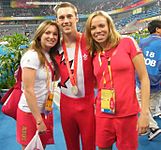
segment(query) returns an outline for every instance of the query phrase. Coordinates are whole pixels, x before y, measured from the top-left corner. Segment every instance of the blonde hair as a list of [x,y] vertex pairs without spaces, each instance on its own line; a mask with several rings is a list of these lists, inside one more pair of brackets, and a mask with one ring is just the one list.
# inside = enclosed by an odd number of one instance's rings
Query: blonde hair
[[51,20],[46,20],[48,21],[43,21],[38,27],[34,35],[33,39],[29,48],[30,49],[31,49],[35,50],[38,54],[38,55],[40,62],[41,65],[45,65],[45,56],[43,52],[42,53],[41,37],[45,32],[50,25],[52,25],[56,27],[58,31],[58,41],[55,46],[52,47],[49,52],[50,56],[53,62],[54,57],[56,54],[60,44],[60,35],[59,28],[56,22]]
[[72,3],[68,2],[61,2],[57,4],[54,8],[55,15],[57,16],[57,13],[60,8],[64,8],[69,7],[73,9],[76,17],[78,15],[78,11],[76,7],[76,5],[75,7]]
[[108,48],[112,48],[117,46],[120,40],[121,35],[118,33],[116,29],[112,19],[106,12],[102,11],[96,11],[94,12],[90,15],[89,16],[86,23],[85,30],[86,37],[87,43],[87,45],[89,49],[91,55],[95,54],[93,53],[97,51],[100,52],[98,51],[103,51],[103,49],[98,42],[97,42],[92,38],[91,31],[91,23],[93,18],[97,16],[104,16],[102,17],[106,18],[109,30],[109,34],[107,40],[106,40],[108,45],[111,46]]

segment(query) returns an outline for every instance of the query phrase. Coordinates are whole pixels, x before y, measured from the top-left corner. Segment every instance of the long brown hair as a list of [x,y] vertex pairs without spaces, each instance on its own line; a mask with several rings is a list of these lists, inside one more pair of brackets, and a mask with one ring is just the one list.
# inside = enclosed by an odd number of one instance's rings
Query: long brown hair
[[46,59],[44,54],[42,50],[41,42],[40,38],[41,40],[41,37],[45,32],[50,25],[52,25],[56,27],[58,31],[58,40],[56,44],[54,44],[56,45],[52,47],[49,52],[50,57],[54,65],[55,69],[55,72],[57,76],[58,74],[58,66],[54,58],[55,58],[55,57],[58,53],[58,49],[60,45],[60,31],[58,26],[56,22],[51,20],[45,20],[47,21],[43,21],[38,27],[34,35],[33,39],[29,48],[30,49],[31,49],[35,50],[38,54],[38,55],[40,62],[41,65],[45,65],[45,59]]
[[106,18],[109,29],[109,34],[107,40],[106,40],[108,45],[110,45],[109,49],[110,48],[112,48],[117,46],[120,40],[121,35],[118,33],[116,29],[112,19],[106,12],[102,11],[96,11],[94,12],[90,15],[89,16],[86,23],[85,30],[86,37],[87,43],[87,45],[89,49],[91,55],[95,54],[94,53],[94,52],[99,51],[103,51],[103,49],[98,42],[97,42],[92,38],[91,31],[91,23],[93,18],[97,16],[104,16],[102,17]]

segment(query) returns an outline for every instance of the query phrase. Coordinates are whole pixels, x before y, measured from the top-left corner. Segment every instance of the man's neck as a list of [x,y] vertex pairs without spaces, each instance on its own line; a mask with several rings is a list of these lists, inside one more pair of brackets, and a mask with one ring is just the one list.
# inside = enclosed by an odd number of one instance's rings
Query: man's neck
[[63,36],[63,40],[65,43],[67,48],[68,47],[75,47],[76,42],[77,38],[77,32],[78,34],[77,30],[75,33],[68,34],[64,34]]

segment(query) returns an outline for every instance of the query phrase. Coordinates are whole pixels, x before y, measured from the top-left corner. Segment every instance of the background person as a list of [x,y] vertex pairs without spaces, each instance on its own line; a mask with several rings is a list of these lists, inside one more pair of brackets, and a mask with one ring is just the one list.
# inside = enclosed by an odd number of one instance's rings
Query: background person
[[94,103],[94,80],[92,64],[92,60],[87,50],[85,44],[86,46],[85,40],[82,34],[77,31],[77,25],[78,19],[77,8],[73,4],[66,2],[62,2],[61,4],[56,6],[55,9],[57,20],[62,33],[62,44],[59,50],[59,54],[56,58],[57,62],[59,66],[61,81],[60,80],[61,88],[60,111],[63,132],[65,137],[66,145],[68,150],[80,150],[80,139],[81,137],[82,149],[85,150],[95,150],[95,126]]
[[[127,37],[122,37],[116,30],[112,19],[106,12],[102,11],[96,11],[89,16],[86,23],[86,36],[90,51],[93,56],[94,73],[97,80],[98,88],[98,93],[96,101],[96,144],[100,150],[112,150],[112,146],[116,141],[117,150],[137,150],[138,146],[138,133],[142,133],[146,132],[149,123],[148,119],[149,105],[148,101],[149,99],[149,81],[148,76],[144,62],[143,56],[136,42],[133,38]],[[141,87],[142,109],[138,120],[139,106],[138,101],[136,97],[135,88],[135,71],[137,71],[139,78],[141,82]]]
[[[161,103],[161,20],[152,20],[148,25],[148,30],[150,34],[147,38],[141,39],[139,45],[143,52],[144,57],[146,66],[150,81],[150,118],[150,122],[149,126],[150,132],[148,136],[148,139],[151,140],[161,133],[161,129],[159,128],[158,123],[154,120],[152,115],[157,116],[161,115],[161,109],[160,111]],[[140,100],[140,83],[138,77],[137,80],[137,84],[138,88],[137,90],[138,96],[138,100]]]
[[44,148],[48,144],[54,144],[53,135],[53,116],[52,111],[46,110],[45,107],[47,100],[48,96],[51,96],[53,88],[52,87],[52,79],[54,75],[55,80],[58,76],[58,71],[55,64],[53,68],[56,74],[52,74],[52,70],[49,66],[53,63],[56,64],[54,61],[54,57],[55,53],[59,46],[59,40],[60,38],[59,33],[59,29],[57,23],[53,21],[45,21],[40,24],[35,33],[33,40],[29,49],[26,53],[22,56],[20,65],[22,69],[22,88],[23,92],[18,106],[17,119],[17,140],[22,146],[22,150],[26,147],[35,134],[37,130],[41,133],[40,137]]

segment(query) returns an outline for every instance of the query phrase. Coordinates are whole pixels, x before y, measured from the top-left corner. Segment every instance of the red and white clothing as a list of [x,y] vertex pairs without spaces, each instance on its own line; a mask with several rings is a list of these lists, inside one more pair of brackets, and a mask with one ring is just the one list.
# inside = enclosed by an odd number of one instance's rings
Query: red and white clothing
[[[89,54],[87,50],[85,48],[85,39],[81,37],[81,41],[79,45],[78,55],[78,59],[77,64],[78,62],[77,73],[77,81],[78,93],[79,94],[75,95],[71,92],[71,89],[72,85],[70,80],[69,75],[64,57],[64,52],[62,48],[60,48],[59,53],[59,54],[56,58],[59,68],[61,80],[61,93],[60,104],[61,120],[67,147],[68,150],[78,150],[80,149],[79,140],[79,136],[81,136],[83,150],[95,150],[95,127],[94,104],[94,79],[92,63],[92,59]],[[66,48],[69,62],[71,69],[72,73],[73,72],[75,48]]]
[[[77,86],[79,90],[77,95],[74,95],[71,91],[72,84],[69,78],[69,74],[67,68],[64,56],[64,53],[62,47],[59,51],[59,55],[56,58],[57,64],[58,62],[60,72],[61,80],[61,92],[65,95],[74,98],[83,98],[87,95],[93,94],[93,87],[94,89],[93,82],[93,70],[91,58],[89,55],[87,50],[86,49],[84,50],[81,49],[81,45],[80,43],[78,54],[78,59],[77,76]],[[74,66],[74,59],[75,49],[73,48],[67,48],[67,51],[68,57],[72,72],[73,72]]]
[[[34,86],[34,90],[36,97],[37,103],[41,114],[45,124],[47,128],[47,132],[46,132],[41,136],[41,140],[43,145],[49,144],[53,144],[54,143],[53,130],[53,113],[51,113],[46,117],[45,118],[44,111],[44,106],[48,92],[49,89],[47,85],[47,80],[50,80],[49,82],[51,85],[52,81],[52,74],[49,68],[48,69],[49,79],[48,78],[47,71],[47,67],[43,66],[40,65],[40,61],[37,52],[33,50],[29,50],[22,56],[21,61],[21,66],[22,70],[24,67],[31,68],[36,70],[36,74]],[[27,145],[33,137],[37,131],[36,122],[31,111],[29,107],[24,93],[23,82],[22,83],[22,89],[23,93],[22,94],[18,105],[17,116],[16,128],[17,140],[20,144],[25,145]],[[48,53],[44,53],[48,61],[51,62],[51,61],[50,57]]]
[[[28,144],[31,140],[35,134],[37,130],[35,118],[33,117],[32,113],[27,113],[23,111],[18,108],[17,111],[16,131],[16,136],[17,142],[21,144],[22,145],[28,145]],[[44,134],[40,134],[40,138],[43,145],[52,144],[54,144],[53,129],[53,113],[49,113],[47,117],[43,114],[41,114],[43,120],[47,128],[46,132]]]
[[[48,92],[49,89],[47,87],[47,71],[45,66],[41,66],[40,63],[39,57],[37,52],[33,50],[28,50],[23,56],[21,60],[21,68],[22,68],[26,67],[31,68],[36,70],[36,76],[34,86],[34,90],[37,100],[38,105],[41,112],[43,113],[44,111],[44,105]],[[21,110],[25,112],[31,112],[28,106],[24,93],[22,93],[22,95],[18,105]],[[51,85],[52,81],[52,75],[50,70],[48,68],[49,78],[49,82]],[[45,53],[45,55],[48,61],[51,62],[51,61],[50,57],[48,53]],[[22,84],[22,91],[24,91],[23,86],[23,81]]]
[[[104,54],[100,54],[96,53],[93,60],[94,69],[94,73],[98,84],[98,94],[96,100],[96,145],[101,148],[105,148],[110,147],[116,142],[117,147],[121,150],[136,150],[138,146],[138,132],[136,128],[137,124],[137,115],[140,109],[136,96],[135,89],[135,69],[133,64],[132,59],[141,52],[136,43],[132,38],[128,37],[122,37],[117,47],[110,50],[106,50]],[[115,94],[116,99],[115,104],[115,114],[111,114],[107,113],[101,111],[101,89],[104,88],[104,79],[106,79],[106,89],[114,88],[116,95]],[[112,76],[113,87],[111,87],[111,79],[109,75],[108,61],[110,57],[110,64],[111,68]],[[130,137],[128,131],[130,131]],[[104,73],[104,78],[102,77]],[[102,62],[102,65],[99,63]]]
[[[100,67],[99,56],[100,55],[96,54],[93,60],[94,69],[94,73],[97,80],[98,86],[98,92],[96,108],[96,116],[103,117],[111,117],[109,118],[118,117],[123,117],[133,115],[138,113],[140,109],[139,110],[139,105],[136,97],[135,86],[135,71],[134,66],[132,60],[137,54],[141,53],[140,49],[136,46],[135,41],[131,39],[133,38],[127,37],[123,37],[120,41],[119,45],[115,48],[108,51],[106,51],[104,55],[101,55],[101,61],[106,63],[103,67]],[[112,78],[114,87],[116,94],[116,114],[114,115],[101,112],[100,103],[101,102],[100,95],[100,91],[103,86],[103,72],[105,69],[105,76],[107,83],[107,88],[110,88],[110,79],[107,67],[107,61],[106,60],[111,56],[111,63]]]

